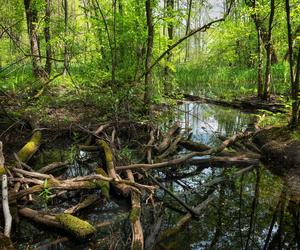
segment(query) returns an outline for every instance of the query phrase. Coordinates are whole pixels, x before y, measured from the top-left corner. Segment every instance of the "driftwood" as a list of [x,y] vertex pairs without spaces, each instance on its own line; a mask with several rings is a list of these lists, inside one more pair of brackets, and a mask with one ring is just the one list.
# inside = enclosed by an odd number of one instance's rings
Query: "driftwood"
[[19,214],[36,222],[39,223],[56,228],[65,230],[66,231],[74,235],[78,238],[85,238],[92,234],[96,233],[96,229],[91,224],[76,217],[68,214],[63,214],[49,215],[33,210],[29,208],[22,208],[20,209],[19,210]]
[[166,135],[165,135],[163,140],[157,147],[157,151],[161,153],[162,152],[168,148],[170,144],[171,140],[171,137],[178,131],[180,127],[180,123],[178,122],[176,122],[168,131]]

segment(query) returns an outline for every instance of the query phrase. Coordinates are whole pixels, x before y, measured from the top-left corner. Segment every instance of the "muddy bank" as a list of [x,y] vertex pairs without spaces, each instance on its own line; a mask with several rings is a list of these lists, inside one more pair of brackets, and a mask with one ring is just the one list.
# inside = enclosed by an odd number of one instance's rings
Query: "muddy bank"
[[261,148],[262,156],[262,161],[273,170],[276,174],[283,175],[290,169],[295,169],[300,167],[300,130],[292,131],[286,127],[273,127],[268,129],[264,129],[255,134],[253,141]]

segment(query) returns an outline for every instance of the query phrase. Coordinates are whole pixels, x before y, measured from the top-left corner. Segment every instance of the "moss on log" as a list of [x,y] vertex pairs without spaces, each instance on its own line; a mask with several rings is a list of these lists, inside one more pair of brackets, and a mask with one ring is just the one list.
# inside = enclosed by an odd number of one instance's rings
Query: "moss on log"
[[35,131],[32,136],[31,138],[23,147],[17,154],[17,155],[21,162],[28,162],[30,159],[38,149],[41,143],[42,135],[41,131]]
[[[100,180],[98,180],[97,183],[97,185],[98,183],[102,193],[106,199],[109,199],[110,185],[108,181]],[[96,174],[100,174],[104,176],[108,177],[107,173],[105,172],[103,168],[98,168],[95,170]]]
[[90,235],[95,233],[96,231],[95,227],[94,227],[89,223],[74,216],[69,214],[60,214],[55,216],[56,220],[65,228],[77,237],[80,238],[85,238]]

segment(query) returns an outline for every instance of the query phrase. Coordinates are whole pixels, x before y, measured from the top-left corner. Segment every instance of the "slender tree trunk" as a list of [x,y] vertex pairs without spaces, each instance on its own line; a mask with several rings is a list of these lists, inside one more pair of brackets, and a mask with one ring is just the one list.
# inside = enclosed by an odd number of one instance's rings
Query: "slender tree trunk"
[[266,47],[266,61],[265,82],[263,99],[265,100],[269,100],[270,98],[270,94],[271,74],[271,63],[272,55],[271,51],[272,33],[272,27],[274,18],[275,8],[275,0],[271,0],[270,7],[271,8],[270,13],[269,23],[268,30],[268,35]]
[[145,63],[145,84],[144,101],[145,105],[149,105],[151,101],[153,87],[152,84],[152,78],[151,65],[153,49],[154,34],[154,30],[152,12],[152,1],[150,0],[146,0],[145,4],[146,6],[147,27],[148,31],[147,46],[146,58]]
[[41,62],[39,44],[39,38],[37,32],[37,28],[38,18],[37,11],[35,3],[30,0],[24,0],[24,4],[26,13],[26,17],[28,34],[30,42],[31,56],[32,59],[33,73],[35,77],[39,78],[43,77],[43,71],[41,67]]
[[[299,92],[300,76],[300,46],[298,46],[298,50],[297,63],[296,69],[295,84],[296,89],[295,92],[297,95],[298,97]],[[297,99],[297,111],[299,112],[298,115],[298,119],[297,124],[299,128],[300,125],[300,121],[299,116],[300,118],[299,103],[299,99]]]
[[51,55],[50,32],[50,18],[51,12],[50,8],[51,4],[51,0],[45,0],[46,4],[45,13],[45,23],[44,34],[46,45],[46,58],[45,69],[48,76],[49,77],[51,73]]
[[[188,0],[188,13],[186,27],[185,35],[187,35],[189,33],[190,29],[190,23],[191,13],[193,0]],[[186,47],[185,60],[184,59],[185,63],[188,59],[189,55],[189,40],[187,40],[186,43]]]
[[[292,116],[290,122],[290,126],[294,128],[295,127],[297,126],[298,114],[298,108],[299,104],[298,97],[299,86],[299,82],[297,83],[294,75],[294,71],[293,66],[294,68],[293,42],[291,25],[290,12],[290,4],[289,0],[286,0],[285,3],[286,13],[287,27],[288,47],[288,55],[290,70],[291,93],[292,105]],[[298,62],[297,64],[297,69],[298,67]]]
[[[64,0],[64,19],[65,31],[64,29],[65,35],[65,40],[66,38],[67,39],[68,33],[68,0]],[[64,66],[65,70],[64,71],[64,75],[65,75],[69,68],[68,53],[68,45],[66,40],[64,46]]]
[[113,38],[113,45],[112,62],[112,79],[111,79],[113,84],[115,83],[115,79],[116,65],[116,48],[117,50],[116,41],[116,1],[118,0],[112,0],[113,2]]
[[261,30],[259,26],[257,28],[258,49],[258,77],[257,94],[258,98],[262,98],[263,94],[263,62],[262,51],[263,53],[262,46],[261,34]]
[[[167,94],[171,92],[171,80],[169,63],[171,62],[171,55],[172,57],[171,51],[167,54],[166,58],[167,64],[165,67],[164,72],[165,73],[164,90],[165,94]],[[167,27],[168,37],[168,49],[173,40],[174,26],[171,19],[171,22],[170,20]],[[170,19],[173,17],[174,5],[174,0],[167,0],[167,4],[166,6],[168,19],[169,17]]]

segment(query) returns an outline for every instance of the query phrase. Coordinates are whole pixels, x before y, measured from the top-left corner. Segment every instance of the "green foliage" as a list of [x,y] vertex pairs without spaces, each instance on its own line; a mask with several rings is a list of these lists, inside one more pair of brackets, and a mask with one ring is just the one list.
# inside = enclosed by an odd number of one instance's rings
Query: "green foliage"
[[48,184],[48,180],[46,178],[43,183],[43,191],[40,192],[39,196],[45,203],[46,204],[47,204],[52,194],[52,192],[51,192]]

